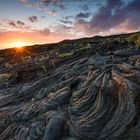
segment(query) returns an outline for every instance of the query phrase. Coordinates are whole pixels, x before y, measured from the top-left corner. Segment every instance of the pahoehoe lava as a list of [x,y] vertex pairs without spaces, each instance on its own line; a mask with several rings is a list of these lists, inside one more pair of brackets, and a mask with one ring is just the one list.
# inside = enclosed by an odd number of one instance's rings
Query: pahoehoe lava
[[81,140],[112,139],[127,139],[140,138],[140,49],[121,49],[110,53],[92,55],[92,54],[81,57],[76,57],[70,62],[55,69],[52,75],[46,77],[39,80],[24,84],[20,84],[9,88],[4,88],[0,90],[0,140]]

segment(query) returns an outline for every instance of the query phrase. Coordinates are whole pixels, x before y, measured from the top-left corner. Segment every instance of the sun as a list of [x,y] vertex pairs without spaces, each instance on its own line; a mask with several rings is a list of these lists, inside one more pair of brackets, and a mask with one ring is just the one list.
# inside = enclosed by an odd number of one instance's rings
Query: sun
[[25,46],[25,43],[23,42],[15,42],[14,47],[19,48],[21,48]]

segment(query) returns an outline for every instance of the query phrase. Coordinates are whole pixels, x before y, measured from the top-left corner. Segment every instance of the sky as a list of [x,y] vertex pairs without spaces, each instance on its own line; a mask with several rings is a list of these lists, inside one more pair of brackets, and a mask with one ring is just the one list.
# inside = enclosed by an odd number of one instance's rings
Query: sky
[[53,43],[58,42],[65,39],[73,39],[85,37],[89,37],[97,35],[101,35],[102,36],[123,33],[134,32],[140,30],[140,0],[0,0],[0,49],[14,47],[19,44],[24,45],[42,44]]

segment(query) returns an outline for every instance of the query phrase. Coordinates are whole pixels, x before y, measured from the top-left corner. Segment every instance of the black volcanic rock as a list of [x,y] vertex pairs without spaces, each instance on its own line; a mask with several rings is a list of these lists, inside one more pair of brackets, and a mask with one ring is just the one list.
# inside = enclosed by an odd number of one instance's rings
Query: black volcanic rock
[[140,50],[138,49],[121,49],[123,50],[119,50],[115,52],[115,56],[123,57],[134,56],[132,55],[136,56],[134,55],[140,55]]
[[[140,74],[139,67],[135,66],[135,63],[130,65],[131,60],[128,56],[125,60],[121,61],[119,57],[114,60],[121,63],[112,64],[112,60],[109,56],[103,57],[99,56],[96,58],[91,57],[89,58],[84,58],[63,66],[55,70],[55,75],[27,85],[18,86],[11,89],[5,89],[1,94],[0,104],[1,108],[1,134],[0,136],[3,140],[11,138],[20,139],[41,139],[54,140],[60,137],[68,137],[73,136],[88,139],[114,137],[127,137],[128,135],[132,137],[136,135],[139,136],[139,123],[135,124],[135,122],[139,120],[138,113],[139,115],[139,108]],[[139,56],[132,56],[138,58],[139,60]]]
[[77,53],[60,62],[62,64],[55,68],[54,69],[53,74],[28,83],[16,84],[8,88],[2,88],[0,91],[0,139],[3,140],[90,140],[97,139],[101,140],[116,139],[140,139],[140,60],[140,56],[139,49],[119,49],[121,50],[114,51],[110,53],[109,50],[105,50],[105,55],[101,55],[99,50],[97,54],[96,54],[90,50],[82,53]]
[[29,80],[34,79],[34,77],[37,77],[38,73],[38,71],[41,71],[41,67],[40,67],[33,62],[25,62],[27,63],[23,63],[13,66],[11,70],[13,74],[14,73],[16,76],[16,78],[17,82],[24,81],[31,81]]

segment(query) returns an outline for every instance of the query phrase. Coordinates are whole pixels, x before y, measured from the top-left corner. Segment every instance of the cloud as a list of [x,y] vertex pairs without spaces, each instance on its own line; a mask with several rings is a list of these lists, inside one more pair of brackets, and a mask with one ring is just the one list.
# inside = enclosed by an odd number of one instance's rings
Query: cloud
[[89,23],[84,19],[80,19],[76,20],[76,21],[74,25],[75,25],[75,28],[77,32],[82,32],[80,31],[84,32],[87,32],[87,30],[89,27]]
[[[116,0],[107,0],[107,4],[102,6],[97,13],[98,14],[93,14],[92,18],[88,21],[79,19],[75,21],[75,26],[77,29],[77,30],[82,27],[84,31],[88,34],[92,35],[94,34],[107,33],[107,32],[111,34],[112,32],[110,31],[118,32],[122,32],[135,31],[140,30],[140,15],[139,17],[140,9],[140,1],[138,0],[134,0],[126,4],[125,5],[125,1],[120,0],[114,1]],[[78,15],[77,17],[79,17]]]
[[68,24],[72,24],[72,21],[66,20],[60,20],[61,23]]
[[[59,12],[58,11],[62,11],[66,9],[68,9],[62,4],[64,3],[60,1],[62,0],[58,1],[60,0],[18,0],[26,6],[26,7],[35,9],[39,11],[42,11],[50,15],[57,15],[55,14]],[[56,9],[57,6],[57,10]],[[52,7],[49,7],[50,6]]]
[[42,20],[43,19],[47,18],[45,16],[41,16]]
[[54,31],[57,35],[58,34],[65,36],[74,36],[75,35],[74,32],[74,27],[69,25],[70,26],[62,24],[57,24],[59,25],[49,27],[53,30],[53,33]]
[[47,5],[51,3],[56,4],[57,4],[61,1],[59,0],[42,0],[43,2],[47,4]]
[[89,6],[86,4],[83,5],[79,8],[84,11],[85,11],[89,10]]
[[22,26],[26,25],[25,24],[24,22],[18,21],[17,20],[17,25]]
[[38,21],[38,17],[36,16],[30,16],[28,19],[32,22],[37,22]]
[[83,18],[89,18],[91,14],[92,13],[86,12],[84,13],[82,12],[76,15],[76,19]]
[[40,33],[46,36],[47,34],[47,36],[51,34],[50,29],[46,28],[44,29],[39,31]]
[[62,4],[59,5],[59,6],[61,10],[66,10],[68,8]]
[[17,20],[19,21],[10,20],[6,19],[8,20],[4,20],[9,22],[7,23],[11,26],[15,27],[16,28],[25,26],[25,23],[21,21]]
[[[139,17],[140,9],[140,0],[103,0],[102,2],[91,0],[87,0],[85,3],[85,0],[69,0],[71,1],[63,0],[19,0],[23,3],[29,7],[39,10],[51,15],[55,15],[60,11],[65,10],[66,6],[68,11],[67,12],[62,14],[64,16],[63,18],[58,21],[60,21],[60,25],[56,25],[57,23],[54,24],[54,29],[56,33],[61,34],[71,34],[73,31],[73,34],[77,34],[77,32],[83,32],[84,34],[89,36],[99,34],[109,34],[125,32],[134,31],[140,30],[140,15]],[[78,14],[74,15],[74,11],[73,13],[72,11],[73,15],[70,15],[70,12],[74,9],[71,9],[78,6],[81,9],[78,10],[80,10]],[[32,23],[38,21],[40,17],[32,16],[28,18]],[[16,22],[12,22],[8,25],[15,27],[20,26],[24,27],[26,25],[20,24],[20,25]],[[45,31],[44,29],[39,32],[50,36],[53,33],[49,33],[48,29]],[[91,9],[92,4],[96,4],[92,6],[96,10]],[[70,1],[71,3],[72,4],[68,5]],[[58,16],[59,19],[62,16]],[[53,31],[53,28],[51,28],[51,31]]]
[[26,0],[20,0],[21,2],[26,3],[28,1]]
[[1,17],[0,22],[4,24],[1,25],[1,27],[0,31],[24,31],[22,32],[27,31],[31,31],[31,26],[26,24],[25,22],[18,20],[17,21],[15,20],[8,19],[2,18]]
[[65,16],[64,18],[65,20],[69,20],[73,18],[75,16],[69,15],[71,16]]
[[10,22],[8,24],[14,27],[17,27],[16,23],[12,21],[8,21]]
[[62,25],[64,24],[60,24],[58,25],[54,27],[53,27],[56,33],[61,33],[59,34],[63,33],[61,34],[68,34],[66,33],[71,32],[69,31],[73,29],[73,27],[72,26]]

